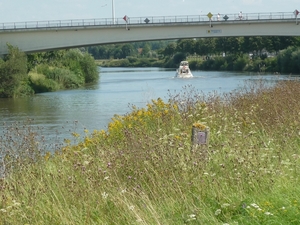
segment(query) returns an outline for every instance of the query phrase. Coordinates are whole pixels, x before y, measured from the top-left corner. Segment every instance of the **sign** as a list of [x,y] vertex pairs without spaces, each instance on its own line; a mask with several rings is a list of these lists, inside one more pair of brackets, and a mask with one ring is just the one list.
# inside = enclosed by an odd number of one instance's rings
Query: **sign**
[[127,23],[129,18],[128,17],[126,14],[123,18],[123,20],[127,21],[125,22]]
[[218,34],[222,33],[222,30],[220,29],[209,29],[211,30],[207,30],[206,33],[211,34]]
[[144,21],[147,25],[150,21],[147,17]]
[[207,15],[207,16],[211,21],[211,19],[213,15],[210,11]]
[[208,147],[209,134],[210,128],[200,123],[194,123],[192,129],[192,141],[193,145],[207,145]]

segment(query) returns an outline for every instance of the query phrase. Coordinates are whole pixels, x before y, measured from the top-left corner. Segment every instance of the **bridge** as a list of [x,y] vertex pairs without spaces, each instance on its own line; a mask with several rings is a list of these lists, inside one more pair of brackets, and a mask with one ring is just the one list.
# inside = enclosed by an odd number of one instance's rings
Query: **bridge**
[[8,53],[7,43],[17,47],[22,51],[29,53],[33,52],[53,50],[105,44],[131,42],[190,38],[213,37],[255,36],[300,36],[300,28],[296,13],[290,12],[278,12],[274,13],[249,13],[241,15],[237,14],[212,15],[210,12],[206,15],[182,16],[140,17],[131,17],[103,19],[88,19],[41,21],[15,22],[9,23],[0,23],[0,55],[4,55]]

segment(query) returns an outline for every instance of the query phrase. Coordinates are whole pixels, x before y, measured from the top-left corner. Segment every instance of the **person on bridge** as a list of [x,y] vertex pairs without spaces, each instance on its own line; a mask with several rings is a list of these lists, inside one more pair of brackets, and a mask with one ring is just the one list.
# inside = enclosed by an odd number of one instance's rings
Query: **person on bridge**
[[239,14],[239,19],[242,20],[242,11],[240,11]]
[[218,22],[220,19],[220,14],[218,13],[217,18]]

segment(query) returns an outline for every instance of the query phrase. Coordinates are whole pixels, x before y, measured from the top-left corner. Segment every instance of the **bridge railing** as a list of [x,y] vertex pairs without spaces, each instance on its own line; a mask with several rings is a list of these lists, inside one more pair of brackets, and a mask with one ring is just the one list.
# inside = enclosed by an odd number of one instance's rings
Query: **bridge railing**
[[[197,15],[175,16],[166,16],[144,17],[129,17],[127,21],[128,24],[156,24],[179,23],[191,23],[213,21],[221,21],[225,22],[229,21],[252,20],[272,20],[295,19],[295,15],[291,12],[270,12],[266,13],[245,13],[240,16],[239,13],[233,14],[220,14],[220,17],[216,14],[212,15],[210,20],[207,15]],[[99,18],[97,19],[84,19],[62,20],[40,21],[14,22],[0,23],[0,31],[3,30],[30,29],[49,28],[77,27],[86,26],[116,26],[127,23],[123,18]]]

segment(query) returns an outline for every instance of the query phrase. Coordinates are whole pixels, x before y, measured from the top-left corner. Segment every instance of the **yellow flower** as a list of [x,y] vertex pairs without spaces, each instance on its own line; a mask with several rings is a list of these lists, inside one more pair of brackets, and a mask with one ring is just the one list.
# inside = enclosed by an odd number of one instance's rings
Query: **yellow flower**
[[197,122],[193,124],[193,127],[197,128],[201,130],[205,130],[207,127],[204,125],[198,122]]
[[72,135],[75,137],[79,137],[81,135],[75,132],[72,132]]
[[49,152],[47,152],[44,157],[45,160],[48,161],[51,155],[51,153]]

